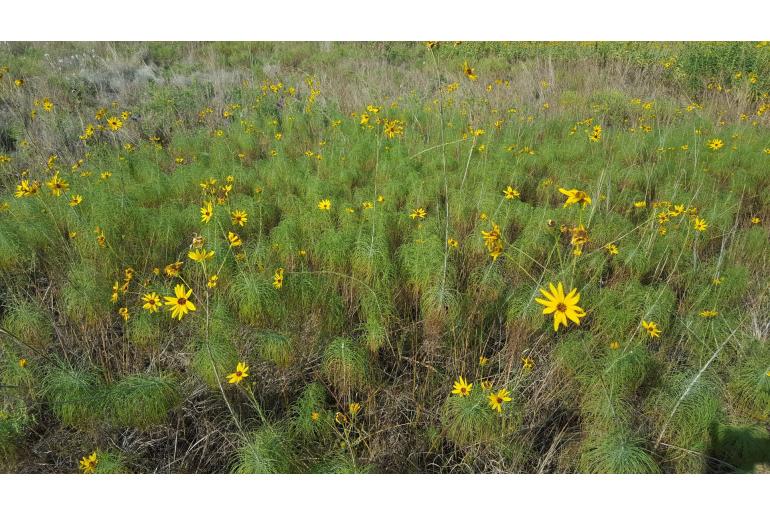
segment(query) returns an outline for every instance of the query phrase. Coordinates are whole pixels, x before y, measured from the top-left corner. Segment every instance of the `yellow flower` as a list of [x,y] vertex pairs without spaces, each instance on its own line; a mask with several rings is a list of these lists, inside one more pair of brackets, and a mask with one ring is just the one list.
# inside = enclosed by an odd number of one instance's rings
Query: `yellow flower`
[[79,468],[85,473],[94,473],[98,463],[98,459],[95,450],[91,455],[85,456],[80,460],[79,464]]
[[338,411],[335,415],[335,420],[338,424],[343,425],[345,425],[348,421],[347,417],[342,413]]
[[372,202],[370,201],[364,201],[362,204],[362,209],[365,210],[371,209],[374,207]]
[[211,201],[207,201],[200,209],[201,217],[201,222],[208,223],[213,215],[213,206]]
[[482,355],[479,358],[479,364],[480,366],[484,366],[488,364],[489,360],[488,358]]
[[317,422],[319,420],[320,416],[320,415],[318,412],[314,411],[311,414],[311,419],[313,422]]
[[354,402],[349,404],[349,412],[351,416],[351,417],[355,418],[355,417],[359,412],[361,409],[361,405],[358,403]]
[[194,249],[188,253],[188,257],[193,260],[197,262],[201,262],[201,263],[210,259],[215,255],[213,250],[206,251],[205,249]]
[[54,107],[54,103],[48,98],[44,98],[43,101],[43,109],[48,112],[52,111]]
[[753,225],[757,225],[761,223],[761,218],[756,216],[755,216],[751,218],[751,222]]
[[537,298],[534,300],[544,306],[543,315],[554,313],[554,331],[558,331],[560,325],[568,326],[568,320],[569,320],[580,326],[580,318],[586,316],[585,311],[577,305],[580,299],[580,295],[574,287],[565,297],[562,283],[560,281],[557,288],[550,282],[549,287],[550,293],[542,289],[539,290],[546,298]]
[[512,187],[513,186],[508,185],[506,189],[502,191],[504,194],[506,199],[509,199],[520,198],[520,192]]
[[700,316],[704,318],[712,318],[717,316],[718,315],[718,311],[714,310],[704,310],[699,313]]
[[229,383],[234,384],[240,383],[244,378],[248,377],[248,373],[249,367],[243,362],[238,362],[236,367],[236,371],[226,376]]
[[196,310],[195,305],[188,299],[192,294],[192,289],[187,290],[183,284],[177,284],[174,289],[175,297],[167,296],[165,298],[165,303],[171,312],[172,318],[178,318],[180,321],[188,312]]
[[715,139],[709,140],[708,143],[708,148],[715,151],[720,149],[724,146],[724,142],[720,139],[716,138]]
[[643,201],[635,201],[634,203],[634,207],[637,208],[645,208],[647,204],[646,201],[642,200]]
[[35,194],[39,189],[39,185],[38,181],[34,181],[31,183],[27,180],[22,180],[19,185],[16,186],[16,191],[14,196],[18,198],[31,196]]
[[217,285],[219,277],[215,273],[215,275],[210,276],[207,282],[207,287],[210,288],[215,288]]
[[183,265],[182,261],[177,261],[177,262],[164,266],[164,273],[169,277],[177,277]]
[[453,389],[451,393],[460,396],[467,397],[471,393],[473,385],[472,383],[466,383],[464,378],[460,375],[457,381],[454,382]]
[[459,242],[456,240],[452,238],[448,238],[447,241],[447,245],[452,248],[458,248],[459,246]]
[[248,220],[246,211],[241,210],[236,210],[231,213],[231,221],[233,225],[238,225],[243,227]]
[[123,121],[118,118],[113,116],[107,119],[107,125],[110,129],[111,131],[116,132],[121,129],[123,125]]
[[20,368],[24,368],[26,367],[28,363],[27,359],[23,358],[20,358],[18,362],[18,364]]
[[531,370],[533,369],[535,364],[533,359],[527,356],[525,356],[521,358],[522,364],[522,368],[525,370]]
[[392,120],[384,120],[383,133],[390,139],[394,138],[394,137],[403,135],[404,131],[404,124],[401,120],[396,119]]
[[659,337],[662,331],[656,323],[652,321],[648,322],[644,320],[641,321],[642,326],[648,333],[651,338],[655,338]]
[[501,240],[501,234],[500,227],[496,224],[493,223],[493,228],[489,231],[481,231],[484,241],[490,256],[491,256],[494,262],[503,251],[503,244]]
[[488,396],[490,408],[500,413],[502,412],[502,408],[503,404],[512,400],[507,389],[503,388],[498,391],[497,393],[493,393]]
[[69,203],[70,207],[74,207],[82,203],[82,196],[78,195],[71,195]]
[[427,216],[427,211],[423,208],[416,208],[411,212],[410,217],[410,218],[415,219],[423,219]]
[[469,65],[467,61],[465,61],[463,65],[463,72],[468,79],[472,81],[476,81],[478,77],[473,68],[469,66]]
[[573,204],[580,204],[582,208],[587,205],[592,203],[590,196],[584,191],[575,189],[567,190],[561,187],[558,191],[568,197],[566,198],[563,208]]
[[161,305],[161,301],[156,292],[151,292],[145,295],[141,298],[144,302],[143,308],[151,313],[158,312],[159,308]]
[[616,350],[620,348],[620,345],[618,341],[612,341],[609,346],[611,350]]
[[617,255],[619,252],[618,247],[614,244],[611,243],[604,246],[605,249],[608,253],[610,255]]
[[696,217],[693,222],[693,226],[695,230],[702,232],[706,230],[708,227],[708,225],[705,220],[700,218]]
[[237,247],[242,245],[242,241],[240,237],[236,234],[232,232],[228,231],[227,238],[231,247]]
[[112,285],[111,302],[113,303],[117,303],[118,299],[119,288],[119,284],[116,280],[113,286]]
[[284,276],[284,270],[283,268],[279,268],[275,270],[274,277],[273,285],[275,289],[281,289],[282,287]]
[[129,314],[128,309],[125,307],[123,307],[118,310],[119,315],[126,321],[128,320],[130,315]]
[[53,195],[58,197],[64,192],[66,192],[69,187],[68,183],[59,177],[59,173],[57,171],[52,178],[46,184],[51,190]]
[[323,199],[319,201],[317,206],[319,210],[327,210],[327,211],[331,209],[331,203],[330,199],[326,198],[328,199]]

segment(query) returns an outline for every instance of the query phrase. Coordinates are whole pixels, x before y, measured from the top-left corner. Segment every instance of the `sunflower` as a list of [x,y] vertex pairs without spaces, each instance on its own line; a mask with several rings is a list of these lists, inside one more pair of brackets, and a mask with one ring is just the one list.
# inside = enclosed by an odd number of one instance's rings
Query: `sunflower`
[[65,181],[59,177],[59,173],[57,171],[52,178],[46,184],[51,190],[53,195],[59,196],[69,188],[69,184]]
[[550,293],[542,289],[539,291],[546,297],[534,299],[539,303],[544,306],[543,315],[554,314],[554,331],[558,331],[560,325],[568,326],[568,320],[569,320],[580,326],[580,319],[586,315],[585,311],[577,305],[580,299],[580,295],[574,287],[565,297],[562,283],[560,281],[557,288],[550,282],[549,287]]
[[247,216],[248,216],[246,212],[242,210],[236,210],[231,213],[231,221],[233,225],[238,225],[243,227],[248,220]]
[[662,331],[656,323],[652,321],[648,322],[642,319],[641,325],[648,333],[651,338],[655,338],[659,337]]
[[157,312],[161,304],[159,296],[155,292],[151,292],[145,295],[141,298],[144,302],[143,309],[153,313]]
[[493,228],[489,231],[481,231],[484,241],[490,255],[495,262],[503,250],[503,244],[501,240],[501,231],[499,226],[493,223]]
[[704,310],[699,313],[700,316],[704,318],[712,318],[716,317],[719,313],[715,310]]
[[520,198],[520,192],[512,187],[513,186],[508,185],[505,190],[503,190],[504,195],[506,199],[511,200],[515,198]]
[[383,133],[390,139],[399,136],[403,135],[404,131],[404,123],[397,119],[393,120],[386,120],[384,124]]
[[427,216],[427,211],[423,208],[417,208],[413,210],[409,216],[414,220],[420,218],[418,219],[423,219]]
[[457,381],[454,382],[453,389],[451,393],[459,396],[466,397],[471,393],[473,385],[472,383],[466,383],[464,378],[460,375]]
[[245,378],[248,377],[248,373],[249,367],[243,362],[238,362],[236,367],[236,371],[226,376],[229,383],[233,384],[233,383],[237,384]]
[[716,138],[715,139],[709,140],[708,143],[708,148],[715,151],[720,149],[724,146],[724,142],[720,139]]
[[231,247],[237,247],[242,245],[242,241],[240,237],[236,234],[232,232],[228,231],[227,238]]
[[323,199],[319,201],[317,205],[319,210],[325,210],[329,211],[331,208],[331,203],[330,199],[326,198],[328,199]]
[[194,249],[188,253],[188,257],[193,260],[202,263],[210,259],[214,256],[214,251],[210,250],[208,251],[204,249]]
[[196,309],[194,304],[188,300],[192,293],[191,289],[187,290],[183,284],[177,284],[174,289],[175,297],[165,296],[165,303],[171,312],[172,318],[178,318],[180,321],[184,315],[191,311],[195,311]]
[[126,321],[128,320],[130,316],[127,308],[125,307],[121,307],[118,311],[119,315]]
[[79,468],[85,473],[94,473],[98,464],[98,460],[96,452],[94,452],[88,456],[84,456],[79,463]]
[[355,402],[349,404],[349,411],[350,415],[354,418],[359,412],[361,410],[361,406],[360,403]]
[[218,275],[214,274],[215,275],[210,276],[207,282],[207,287],[210,288],[216,288],[219,279]]
[[213,214],[213,206],[211,201],[207,201],[200,209],[201,217],[201,221],[205,223],[209,222]]
[[178,261],[173,263],[169,264],[164,267],[164,273],[169,277],[178,277],[184,262]]
[[284,274],[284,270],[283,268],[279,268],[275,270],[274,277],[273,285],[275,289],[281,289],[283,282]]
[[496,393],[493,393],[488,396],[490,408],[500,413],[502,412],[502,408],[503,404],[512,400],[507,389],[503,388]]
[[123,121],[117,117],[114,117],[114,116],[107,119],[107,125],[110,129],[111,131],[116,132],[121,129],[123,125]]
[[559,188],[559,192],[567,196],[563,208],[573,204],[579,204],[584,207],[592,202],[590,196],[584,191],[575,189],[567,190],[563,188]]
[[693,222],[693,226],[695,230],[701,232],[705,231],[708,227],[708,226],[707,222],[703,219],[698,217],[696,217]]
[[80,195],[71,195],[69,203],[69,206],[74,207],[80,205],[82,202],[82,196]]
[[472,81],[476,81],[478,78],[477,74],[475,72],[474,68],[470,67],[467,61],[465,61],[463,65],[463,71],[465,75],[468,79]]

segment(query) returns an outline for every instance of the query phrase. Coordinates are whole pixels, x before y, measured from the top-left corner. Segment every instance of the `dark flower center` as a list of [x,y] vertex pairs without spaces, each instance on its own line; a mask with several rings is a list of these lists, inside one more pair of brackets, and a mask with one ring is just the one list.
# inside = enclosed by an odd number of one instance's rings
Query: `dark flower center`
[[185,298],[179,298],[177,302],[178,302],[179,305],[183,305],[185,304],[187,299]]
[[561,302],[557,304],[557,310],[561,312],[565,312],[567,310],[567,306],[563,303],[561,303]]

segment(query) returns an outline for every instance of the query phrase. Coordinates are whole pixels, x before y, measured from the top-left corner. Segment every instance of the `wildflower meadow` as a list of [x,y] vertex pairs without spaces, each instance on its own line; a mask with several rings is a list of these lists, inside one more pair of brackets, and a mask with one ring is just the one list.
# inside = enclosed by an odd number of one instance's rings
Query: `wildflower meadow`
[[557,42],[433,42],[351,43],[0,43],[0,472],[30,473],[766,473],[770,454],[770,47],[767,42]]

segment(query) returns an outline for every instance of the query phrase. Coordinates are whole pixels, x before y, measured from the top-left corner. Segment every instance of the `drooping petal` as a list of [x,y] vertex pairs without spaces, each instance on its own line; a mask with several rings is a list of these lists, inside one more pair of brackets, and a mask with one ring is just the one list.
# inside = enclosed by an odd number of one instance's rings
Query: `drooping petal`
[[565,313],[566,317],[573,322],[578,325],[580,325],[580,319],[576,312],[574,310],[568,309]]

